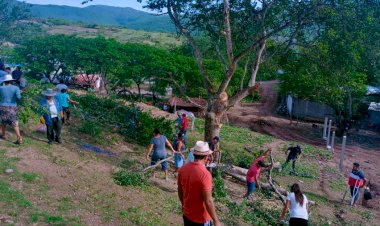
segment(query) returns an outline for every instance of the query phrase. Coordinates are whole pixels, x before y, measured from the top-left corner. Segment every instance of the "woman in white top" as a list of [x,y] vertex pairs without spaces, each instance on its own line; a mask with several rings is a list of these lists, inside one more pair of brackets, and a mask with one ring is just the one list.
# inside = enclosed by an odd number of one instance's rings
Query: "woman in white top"
[[279,220],[280,224],[281,224],[284,219],[286,213],[289,208],[290,208],[290,218],[289,225],[292,226],[307,226],[308,224],[308,200],[306,196],[301,192],[300,187],[297,183],[296,183],[291,186],[291,193],[287,196],[287,200]]

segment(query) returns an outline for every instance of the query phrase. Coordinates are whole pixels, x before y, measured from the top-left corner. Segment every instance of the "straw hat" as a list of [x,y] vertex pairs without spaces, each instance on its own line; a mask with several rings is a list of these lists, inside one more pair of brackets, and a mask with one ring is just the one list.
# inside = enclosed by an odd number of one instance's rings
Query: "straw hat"
[[197,141],[193,149],[193,151],[192,149],[194,155],[198,155],[205,156],[209,155],[213,153],[213,151],[211,151],[207,142],[199,141]]
[[1,82],[13,81],[16,79],[13,79],[12,75],[8,74],[6,75],[5,75],[3,79],[2,78]]
[[52,89],[46,89],[48,90],[44,90],[42,93],[42,95],[47,96],[56,96],[57,94],[57,92]]

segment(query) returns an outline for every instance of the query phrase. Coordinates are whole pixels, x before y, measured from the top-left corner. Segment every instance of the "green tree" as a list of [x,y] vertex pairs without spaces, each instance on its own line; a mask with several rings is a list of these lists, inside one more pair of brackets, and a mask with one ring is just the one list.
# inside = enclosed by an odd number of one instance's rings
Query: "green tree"
[[322,20],[320,34],[316,38],[316,42],[304,45],[299,45],[296,51],[290,52],[285,61],[286,74],[282,78],[281,91],[284,95],[290,93],[301,98],[305,98],[323,102],[328,104],[336,109],[339,115],[349,119],[354,115],[358,105],[365,94],[365,86],[367,82],[376,83],[377,78],[376,76],[379,72],[378,63],[380,59],[380,49],[377,41],[380,36],[380,9],[374,2],[368,1],[342,1],[341,4],[337,4],[319,13]]
[[41,73],[47,76],[52,82],[60,72],[64,72],[68,70],[67,62],[71,62],[73,58],[72,52],[73,54],[72,48],[78,43],[78,39],[74,36],[56,35],[46,36],[38,37],[28,40],[20,47],[16,49],[19,55],[25,57],[24,62],[27,63],[28,67],[32,72],[37,74]]
[[[205,139],[209,140],[220,132],[221,123],[218,119],[232,106],[239,102],[256,88],[256,77],[261,64],[267,56],[266,51],[267,42],[279,36],[288,47],[294,39],[303,33],[304,28],[309,28],[313,25],[315,11],[325,6],[322,1],[258,1],[236,0],[232,1],[194,0],[146,0],[146,7],[160,13],[167,13],[175,25],[179,33],[185,37],[192,48],[203,83],[204,88],[207,94],[208,104],[205,110],[206,114],[205,121]],[[207,63],[204,56],[194,35],[200,33],[209,38],[214,45],[215,52],[221,68],[221,76],[211,76],[207,68]],[[235,76],[247,81],[242,89],[229,90],[230,87],[234,86],[232,81],[236,80]],[[250,75],[243,78],[242,73],[237,72],[240,61],[245,61]],[[222,102],[220,97],[226,92],[230,93],[228,103]]]

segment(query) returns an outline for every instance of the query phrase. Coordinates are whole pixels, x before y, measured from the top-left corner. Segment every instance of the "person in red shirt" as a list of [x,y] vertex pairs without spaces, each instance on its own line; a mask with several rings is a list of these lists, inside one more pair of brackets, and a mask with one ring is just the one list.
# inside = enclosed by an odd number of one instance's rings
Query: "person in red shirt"
[[262,167],[269,167],[270,165],[264,163],[263,159],[270,154],[271,150],[272,149],[267,149],[262,155],[256,159],[250,167],[248,171],[246,176],[247,186],[247,192],[244,197],[250,200],[252,199],[252,195],[256,186],[260,191],[261,187],[261,186],[258,179],[259,178]]
[[220,226],[220,222],[217,216],[212,196],[212,175],[206,170],[205,164],[207,160],[207,156],[212,154],[212,153],[207,142],[197,141],[192,151],[194,155],[194,162],[187,163],[180,169],[178,177],[178,193],[179,199],[182,205],[183,217],[185,226],[212,226],[212,220],[215,226]]
[[189,124],[188,117],[187,119],[186,114],[182,114],[182,124],[181,133],[185,135],[186,135],[188,128]]

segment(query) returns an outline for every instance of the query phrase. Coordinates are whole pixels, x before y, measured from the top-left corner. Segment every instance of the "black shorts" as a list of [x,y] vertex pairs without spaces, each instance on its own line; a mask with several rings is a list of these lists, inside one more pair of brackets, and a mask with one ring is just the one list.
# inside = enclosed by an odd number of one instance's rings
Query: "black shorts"
[[308,220],[307,220],[300,218],[290,218],[289,225],[290,226],[308,226]]
[[198,223],[194,222],[189,219],[184,215],[183,216],[184,222],[184,226],[211,226],[213,225],[212,221],[210,221],[203,223]]

